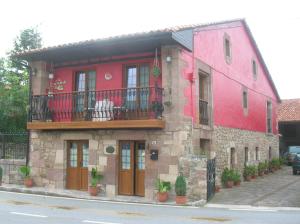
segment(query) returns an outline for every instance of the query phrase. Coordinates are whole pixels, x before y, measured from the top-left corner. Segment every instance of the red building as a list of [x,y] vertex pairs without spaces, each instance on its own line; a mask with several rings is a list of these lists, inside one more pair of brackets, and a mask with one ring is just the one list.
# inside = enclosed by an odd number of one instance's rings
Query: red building
[[87,190],[89,181],[88,170],[96,167],[103,173],[102,194],[112,198],[118,195],[133,195],[144,196],[148,200],[154,200],[155,196],[154,182],[157,178],[174,183],[179,173],[183,173],[188,183],[188,196],[190,200],[206,199],[211,196],[214,186],[214,161],[216,161],[217,178],[225,167],[231,167],[242,171],[244,164],[267,160],[278,155],[277,117],[276,113],[277,105],[280,99],[270,75],[246,22],[243,19],[202,25],[179,27],[88,41],[28,51],[18,55],[31,63],[31,107],[28,128],[31,133],[30,163],[36,185],[49,187]]

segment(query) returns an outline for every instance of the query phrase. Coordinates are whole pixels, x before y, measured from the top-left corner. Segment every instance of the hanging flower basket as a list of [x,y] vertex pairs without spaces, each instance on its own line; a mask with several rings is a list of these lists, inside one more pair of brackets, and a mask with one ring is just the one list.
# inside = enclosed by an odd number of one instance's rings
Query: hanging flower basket
[[155,55],[153,66],[152,72],[153,76],[157,78],[158,77],[159,77],[161,73],[161,69],[160,71],[159,65],[157,53],[157,49],[156,48]]

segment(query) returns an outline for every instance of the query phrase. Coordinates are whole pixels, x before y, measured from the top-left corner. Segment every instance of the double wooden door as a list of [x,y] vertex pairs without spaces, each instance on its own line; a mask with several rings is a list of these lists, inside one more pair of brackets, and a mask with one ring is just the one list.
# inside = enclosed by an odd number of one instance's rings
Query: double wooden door
[[69,141],[68,143],[67,154],[67,189],[83,190],[87,190],[88,188],[88,174],[89,154],[88,141]]
[[131,195],[144,196],[145,194],[145,141],[120,141],[119,154],[119,194],[124,195]]

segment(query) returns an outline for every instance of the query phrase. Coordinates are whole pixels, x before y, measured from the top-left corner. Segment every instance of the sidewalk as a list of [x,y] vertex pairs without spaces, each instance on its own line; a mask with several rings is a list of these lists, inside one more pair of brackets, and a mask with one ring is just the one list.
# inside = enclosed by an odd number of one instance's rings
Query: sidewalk
[[214,198],[209,202],[210,206],[212,204],[240,205],[263,206],[278,207],[300,207],[300,175],[292,175],[292,167],[288,166],[284,166],[281,170],[279,170],[272,174],[267,175],[263,177],[257,177],[257,179],[250,182],[242,182],[241,187],[235,187],[231,189],[224,189],[222,188],[220,192],[215,194]]
[[[159,202],[150,200],[144,197],[134,196],[127,196],[117,195],[113,198],[106,197],[100,194],[97,196],[92,196],[86,191],[82,191],[62,189],[50,189],[41,187],[37,187],[27,188],[22,185],[7,184],[3,184],[0,187],[0,191],[16,192],[21,193],[33,194],[49,196],[60,197],[64,197],[82,199],[90,200],[107,201],[113,202],[134,203],[150,204],[157,205],[162,205],[177,206],[174,200],[170,200],[164,203]],[[206,201],[198,201],[194,202],[188,202],[188,204],[183,206],[197,206],[197,207],[205,205]]]

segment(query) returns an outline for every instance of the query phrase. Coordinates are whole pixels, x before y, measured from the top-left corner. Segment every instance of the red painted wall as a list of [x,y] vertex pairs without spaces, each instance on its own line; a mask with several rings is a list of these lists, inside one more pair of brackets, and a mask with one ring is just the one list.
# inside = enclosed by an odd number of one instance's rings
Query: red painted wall
[[[154,58],[141,59],[137,60],[127,59],[126,61],[126,56],[122,56],[122,61],[112,62],[107,63],[95,64],[87,66],[74,66],[59,68],[55,69],[54,74],[54,78],[51,82],[55,82],[58,80],[63,82],[65,81],[64,89],[60,91],[56,90],[52,91],[55,93],[71,93],[75,89],[73,85],[73,77],[76,71],[89,70],[96,70],[96,91],[104,90],[108,90],[119,89],[123,88],[123,70],[124,66],[132,64],[149,64],[150,69],[152,68]],[[54,99],[50,101],[51,106],[57,111],[61,109],[66,110],[71,110],[72,106],[72,100],[64,100],[64,105],[62,106],[59,100]],[[71,121],[71,113],[63,116],[60,110],[60,113],[54,113],[54,121]],[[150,70],[150,82],[150,86],[154,87],[156,81]],[[112,76],[112,80],[105,80],[105,74],[109,72]],[[160,75],[157,81],[160,87],[162,80]],[[114,102],[115,106],[122,102]],[[136,55],[128,55],[127,57],[131,57]],[[140,54],[141,58],[145,54]],[[154,97],[154,92],[152,97],[151,95],[150,98]],[[101,100],[98,96],[97,100]],[[56,114],[60,114],[59,116]],[[115,100],[118,101],[118,99]]]
[[[255,131],[266,132],[266,104],[268,99],[272,100],[273,112],[273,132],[277,134],[277,99],[272,89],[265,73],[257,57],[254,49],[242,24],[240,22],[233,24],[227,24],[232,26],[219,29],[214,29],[214,27],[209,27],[209,29],[196,32],[194,38],[194,56],[210,66],[212,70],[213,112],[214,120],[214,125],[235,128],[245,129]],[[224,56],[223,38],[225,33],[229,34],[232,45],[232,60],[230,64],[226,63]],[[243,85],[248,89],[248,115],[244,116],[242,104],[242,95]],[[192,54],[183,50],[182,58],[190,64],[184,73],[192,72]],[[184,109],[186,115],[191,117],[191,94],[189,94],[191,87],[185,89],[185,94],[189,100]],[[257,80],[253,79],[251,59],[256,59],[258,67],[258,73]],[[197,100],[195,93],[193,93],[193,103]],[[194,111],[194,118],[196,116]]]

